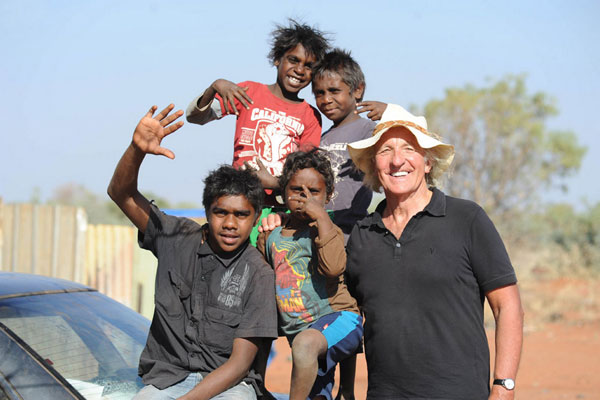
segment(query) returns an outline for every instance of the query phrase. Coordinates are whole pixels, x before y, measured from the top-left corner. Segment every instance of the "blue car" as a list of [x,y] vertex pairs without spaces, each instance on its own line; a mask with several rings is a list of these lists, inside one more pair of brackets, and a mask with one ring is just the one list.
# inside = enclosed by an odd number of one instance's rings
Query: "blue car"
[[130,399],[142,388],[143,384],[137,374],[139,358],[147,337],[150,321],[132,310],[89,287],[65,280],[17,273],[0,272],[0,400],[81,399]]

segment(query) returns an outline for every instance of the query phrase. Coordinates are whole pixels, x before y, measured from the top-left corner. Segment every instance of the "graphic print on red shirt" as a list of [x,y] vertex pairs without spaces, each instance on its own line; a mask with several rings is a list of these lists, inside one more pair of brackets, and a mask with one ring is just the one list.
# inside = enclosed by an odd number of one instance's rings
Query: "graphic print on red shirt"
[[[238,83],[239,87],[248,87],[247,94],[253,101],[248,110],[236,100],[236,107],[240,110],[236,125],[234,144],[233,166],[240,167],[247,161],[253,168],[257,168],[256,158],[258,157],[272,175],[280,176],[286,156],[296,150],[319,146],[321,131],[321,118],[319,112],[305,101],[298,103],[290,103],[275,96],[266,85],[249,81]],[[222,99],[217,95],[222,114],[224,110]]]

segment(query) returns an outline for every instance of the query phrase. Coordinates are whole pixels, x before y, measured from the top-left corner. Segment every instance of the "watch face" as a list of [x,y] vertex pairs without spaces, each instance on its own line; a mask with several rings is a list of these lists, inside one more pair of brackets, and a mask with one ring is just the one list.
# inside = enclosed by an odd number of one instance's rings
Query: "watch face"
[[511,390],[513,390],[515,386],[515,384],[514,380],[510,379],[504,379],[503,385],[506,389]]

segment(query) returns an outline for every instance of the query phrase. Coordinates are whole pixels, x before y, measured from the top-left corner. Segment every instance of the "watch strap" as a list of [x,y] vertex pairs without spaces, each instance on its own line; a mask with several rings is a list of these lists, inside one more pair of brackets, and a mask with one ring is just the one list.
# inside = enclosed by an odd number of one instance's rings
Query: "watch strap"
[[514,380],[512,379],[494,379],[493,384],[494,385],[500,385],[506,389],[509,390],[513,390],[515,386]]

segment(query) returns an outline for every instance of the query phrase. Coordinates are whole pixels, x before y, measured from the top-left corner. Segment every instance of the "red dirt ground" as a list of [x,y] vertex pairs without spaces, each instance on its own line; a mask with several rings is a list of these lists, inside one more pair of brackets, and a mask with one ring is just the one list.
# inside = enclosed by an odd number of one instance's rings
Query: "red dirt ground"
[[[516,399],[535,400],[573,399],[582,400],[600,399],[600,321],[576,324],[571,323],[547,324],[539,327],[533,332],[525,332],[523,353],[517,381]],[[281,338],[276,343],[277,355],[267,370],[266,383],[270,391],[288,393],[291,368],[289,347],[285,339]],[[359,356],[357,363],[357,375],[355,387],[356,399],[365,399],[367,386],[366,366],[363,354]],[[493,358],[493,331],[488,331],[488,339],[490,339],[491,353]]]

